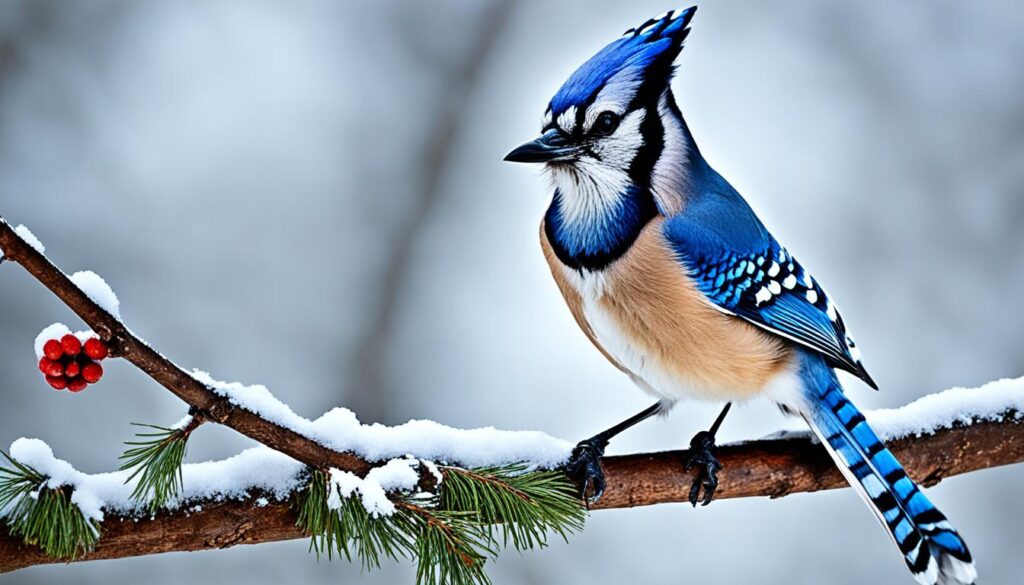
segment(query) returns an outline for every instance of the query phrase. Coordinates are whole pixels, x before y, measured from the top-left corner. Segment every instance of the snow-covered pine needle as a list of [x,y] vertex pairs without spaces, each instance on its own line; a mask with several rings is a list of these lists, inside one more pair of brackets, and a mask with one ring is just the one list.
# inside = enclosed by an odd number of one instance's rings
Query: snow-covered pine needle
[[335,555],[350,561],[355,557],[359,559],[365,570],[380,567],[381,556],[395,560],[412,555],[409,537],[394,524],[389,516],[376,517],[367,512],[358,497],[339,498],[337,507],[332,507],[332,491],[338,489],[329,479],[327,474],[319,470],[313,470],[305,488],[297,494],[296,504],[299,514],[297,525],[311,536],[310,549],[319,557],[324,554],[332,561]]
[[0,454],[12,467],[0,466],[0,517],[11,535],[22,539],[26,544],[38,546],[48,557],[65,560],[73,560],[92,550],[98,540],[100,533],[99,522],[88,519],[71,500],[72,491],[69,486],[52,487],[47,485],[49,479],[35,469],[13,459],[1,449]]
[[[365,569],[378,567],[382,558],[410,557],[418,560],[417,583],[421,585],[477,585],[490,583],[484,569],[487,559],[496,557],[499,548],[511,542],[519,550],[546,546],[548,530],[565,538],[567,534],[582,528],[585,513],[571,483],[558,471],[529,471],[521,465],[477,469],[443,468],[444,478],[439,487],[439,495],[420,493],[394,493],[389,496],[394,505],[392,513],[369,513],[357,488],[345,491],[325,472],[313,469],[306,485],[296,497],[295,506],[299,514],[297,523],[311,538],[310,549],[320,555],[345,557],[348,561],[358,556]],[[501,532],[500,543],[495,532]]]

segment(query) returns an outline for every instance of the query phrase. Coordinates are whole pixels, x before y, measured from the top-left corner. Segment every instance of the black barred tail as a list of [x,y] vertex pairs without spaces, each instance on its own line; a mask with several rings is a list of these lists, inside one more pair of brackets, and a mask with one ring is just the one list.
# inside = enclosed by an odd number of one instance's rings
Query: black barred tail
[[801,375],[806,386],[802,405],[794,405],[823,442],[847,479],[871,507],[899,548],[916,580],[925,585],[965,585],[975,583],[976,572],[969,549],[955,529],[907,475],[900,464],[867,424],[864,417],[845,396],[833,371],[819,355],[806,352],[803,356]]

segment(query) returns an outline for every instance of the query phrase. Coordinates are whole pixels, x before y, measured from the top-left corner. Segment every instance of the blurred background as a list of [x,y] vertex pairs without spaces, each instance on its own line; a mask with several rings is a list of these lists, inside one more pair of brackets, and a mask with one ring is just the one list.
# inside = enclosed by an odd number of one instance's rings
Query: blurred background
[[[351,407],[366,421],[397,422],[426,417],[452,425],[536,429],[569,439],[583,438],[647,405],[648,400],[590,346],[563,305],[537,244],[537,227],[551,195],[538,170],[500,162],[507,150],[536,134],[547,101],[572,69],[624,30],[674,6],[659,2],[506,1],[380,2],[0,0],[0,215],[31,228],[63,269],[95,269],[115,288],[130,327],[178,362],[228,380],[264,383],[302,415],[313,417],[336,405]],[[721,0],[701,6],[681,61],[675,91],[702,150],[839,302],[882,392],[875,393],[848,377],[850,395],[864,408],[895,407],[930,392],[1024,374],[1019,301],[1024,290],[1024,11],[1011,0],[979,3],[925,0],[895,4]],[[505,554],[490,570],[498,584],[563,583],[910,583],[897,553],[852,490],[783,498],[722,501],[696,511],[683,504],[593,514],[585,532],[540,552]],[[185,414],[182,404],[128,365],[112,367],[102,384],[76,396],[50,391],[36,371],[31,340],[54,320],[81,328],[74,316],[17,267],[0,265],[0,446],[22,436],[44,438],[61,457],[90,473],[113,469],[132,422],[171,423]],[[0,577],[2,584],[83,583],[412,583],[413,567],[398,563],[366,575],[357,566],[315,561],[302,541],[220,551],[36,568]],[[930,491],[972,545],[985,584],[1020,583],[1024,569],[1019,543],[1024,467],[983,471],[945,482]],[[679,448],[714,418],[716,406],[683,404],[668,417],[634,429],[612,444],[610,453]],[[723,428],[725,441],[759,437],[783,424],[774,406],[758,402],[741,407]],[[225,429],[204,428],[191,444],[190,461],[230,456],[248,443]]]

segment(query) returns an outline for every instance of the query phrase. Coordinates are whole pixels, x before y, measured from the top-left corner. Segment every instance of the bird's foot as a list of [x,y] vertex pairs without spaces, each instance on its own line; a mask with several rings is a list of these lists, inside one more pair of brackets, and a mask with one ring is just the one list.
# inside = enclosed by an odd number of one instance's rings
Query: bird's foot
[[[715,454],[716,450],[715,437],[713,433],[708,431],[701,431],[695,435],[691,441],[690,448],[691,453],[685,464],[686,471],[697,467],[698,471],[694,479],[689,495],[689,501],[695,508],[700,500],[704,507],[711,502],[718,483],[717,472],[721,470],[722,466]],[[703,488],[703,499],[700,498],[701,488]]]
[[566,473],[576,484],[579,490],[579,496],[589,508],[590,504],[597,502],[604,493],[606,485],[599,458],[603,456],[607,441],[599,437],[594,437],[580,442],[573,450],[568,461],[563,468]]

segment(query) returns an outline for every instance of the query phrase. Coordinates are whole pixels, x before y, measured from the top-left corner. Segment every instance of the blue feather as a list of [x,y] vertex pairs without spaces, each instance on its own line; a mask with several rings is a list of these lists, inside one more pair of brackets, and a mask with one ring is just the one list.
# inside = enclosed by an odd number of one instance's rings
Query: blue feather
[[795,406],[833,453],[836,462],[872,508],[899,548],[908,567],[921,583],[945,582],[946,577],[954,578],[957,583],[973,583],[975,572],[971,555],[964,541],[946,518],[920,490],[866,422],[865,418],[845,396],[834,372],[821,355],[800,349],[800,376],[804,385],[803,404]]
[[555,116],[574,106],[581,107],[587,104],[613,76],[622,75],[643,77],[645,71],[656,62],[665,62],[668,71],[689,31],[687,27],[697,8],[693,7],[681,12],[670,12],[657,20],[651,19],[636,29],[630,29],[624,36],[609,44],[581,66],[571,75],[551,100],[550,109]]

